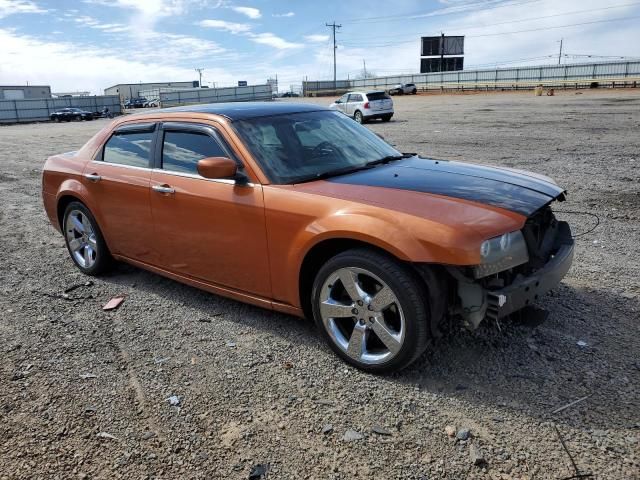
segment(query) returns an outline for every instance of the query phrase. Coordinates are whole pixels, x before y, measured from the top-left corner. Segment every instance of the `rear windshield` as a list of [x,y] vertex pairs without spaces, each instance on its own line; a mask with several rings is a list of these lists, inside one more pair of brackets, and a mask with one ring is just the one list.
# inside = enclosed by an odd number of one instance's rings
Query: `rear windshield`
[[369,101],[381,100],[391,98],[384,92],[370,92],[366,94]]

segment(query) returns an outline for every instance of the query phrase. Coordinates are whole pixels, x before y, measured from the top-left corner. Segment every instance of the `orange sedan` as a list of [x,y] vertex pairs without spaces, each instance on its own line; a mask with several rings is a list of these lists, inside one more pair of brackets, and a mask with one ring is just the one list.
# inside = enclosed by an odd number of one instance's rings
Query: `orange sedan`
[[43,171],[43,203],[52,224],[63,233],[71,258],[82,272],[94,276],[106,271],[114,258],[226,297],[298,316],[313,317],[332,349],[349,363],[372,372],[390,372],[406,367],[423,353],[446,319],[459,319],[467,328],[476,328],[482,320],[502,318],[530,304],[559,283],[571,265],[574,245],[568,224],[555,219],[550,204],[564,200],[565,192],[547,177],[520,171],[423,158],[399,152],[372,132],[341,114],[311,104],[267,103],[218,104],[182,107],[120,117],[93,137],[78,151],[49,157]]

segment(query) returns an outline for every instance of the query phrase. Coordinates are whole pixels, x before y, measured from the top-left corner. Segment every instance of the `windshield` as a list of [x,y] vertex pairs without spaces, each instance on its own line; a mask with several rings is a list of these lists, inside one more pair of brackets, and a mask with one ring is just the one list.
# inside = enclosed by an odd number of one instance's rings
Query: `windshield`
[[318,111],[266,117],[260,117],[234,122],[236,130],[271,181],[277,184],[288,184],[311,180],[320,177],[330,175],[335,171],[349,171],[365,167],[370,163],[389,157],[402,155],[371,131],[341,113],[332,111]]

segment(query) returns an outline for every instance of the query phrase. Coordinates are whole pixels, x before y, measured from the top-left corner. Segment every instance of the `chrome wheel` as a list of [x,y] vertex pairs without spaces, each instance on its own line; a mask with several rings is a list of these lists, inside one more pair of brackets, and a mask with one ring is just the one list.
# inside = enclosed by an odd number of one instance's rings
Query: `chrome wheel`
[[360,111],[356,111],[354,115],[354,118],[357,123],[363,123],[363,117],[361,112]]
[[401,351],[405,338],[406,327],[404,314],[399,301],[392,289],[376,275],[365,269],[353,267],[345,267],[337,270],[330,275],[323,284],[319,300],[319,312],[325,328],[335,345],[353,360],[368,365],[375,365],[390,361]]
[[90,268],[96,263],[98,250],[96,234],[90,220],[84,212],[75,209],[70,211],[66,218],[65,227],[65,235],[69,250],[76,263],[85,269]]

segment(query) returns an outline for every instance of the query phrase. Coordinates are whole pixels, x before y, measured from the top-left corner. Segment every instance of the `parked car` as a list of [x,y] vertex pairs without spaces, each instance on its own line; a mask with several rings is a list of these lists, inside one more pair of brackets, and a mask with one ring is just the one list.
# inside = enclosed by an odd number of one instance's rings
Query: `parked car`
[[339,111],[351,117],[359,123],[364,123],[372,119],[381,119],[386,122],[391,120],[394,113],[393,100],[383,91],[360,92],[355,91],[346,93],[329,106],[330,109]]
[[147,102],[147,99],[143,97],[139,97],[135,98],[132,98],[127,100],[124,104],[124,108],[129,108],[127,109],[136,108],[142,108],[145,106],[145,102]]
[[143,107],[145,108],[149,108],[158,107],[158,99],[148,99],[150,100],[145,100],[144,104],[143,102]]
[[78,108],[71,108],[64,108],[56,111],[50,114],[50,119],[55,122],[66,121],[71,121],[75,120],[79,121],[84,120],[94,120],[94,113]]
[[403,94],[417,94],[417,88],[415,84],[411,83],[405,84],[397,84],[388,90],[390,95]]
[[281,96],[282,98],[293,97],[299,97],[299,94],[294,92],[288,91],[286,92],[284,92]]
[[50,157],[43,168],[43,204],[51,223],[63,234],[69,254],[79,270],[91,276],[106,272],[114,258],[208,291],[287,314],[313,317],[325,340],[340,357],[359,368],[373,372],[392,372],[413,363],[440,334],[440,327],[457,320],[471,330],[485,320],[495,321],[535,302],[560,282],[572,263],[574,244],[568,223],[554,219],[552,203],[565,200],[565,191],[547,177],[517,170],[430,159],[398,151],[369,130],[341,114],[316,105],[281,102],[252,102],[188,106],[117,118],[75,152]]

